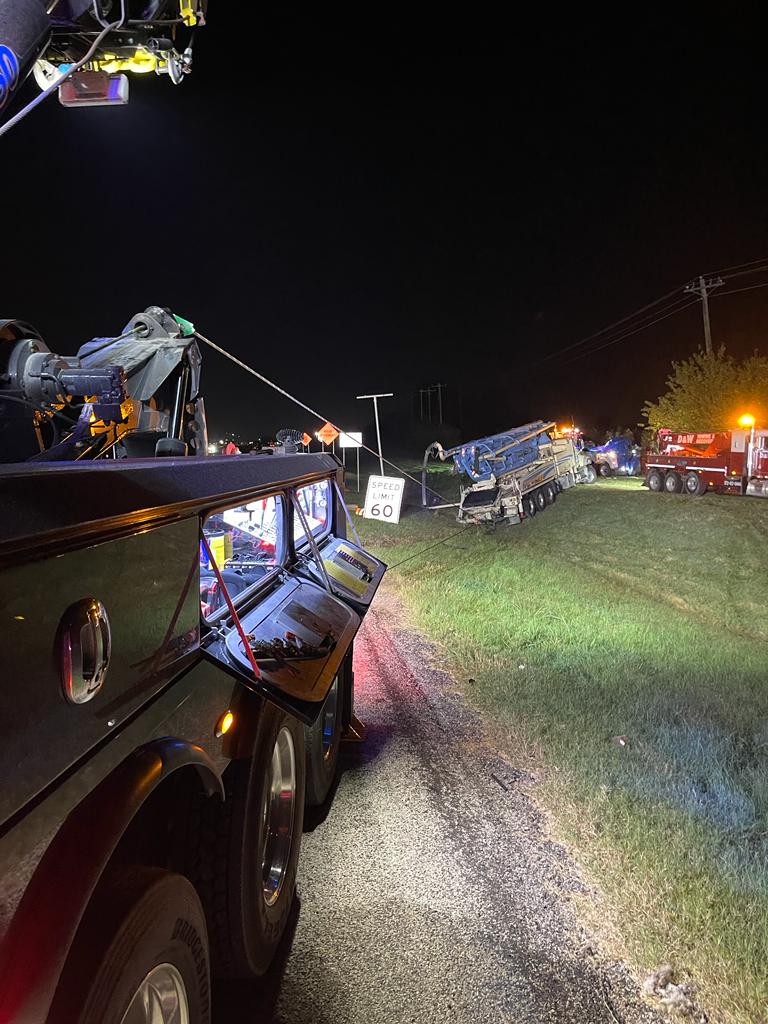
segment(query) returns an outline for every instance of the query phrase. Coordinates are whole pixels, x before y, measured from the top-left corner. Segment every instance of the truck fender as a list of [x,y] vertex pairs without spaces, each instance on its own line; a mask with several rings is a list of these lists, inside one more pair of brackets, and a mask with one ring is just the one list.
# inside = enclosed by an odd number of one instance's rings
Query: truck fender
[[0,1024],[39,1024],[46,1019],[68,953],[83,914],[109,860],[131,821],[157,786],[180,768],[195,767],[206,793],[224,798],[224,788],[220,775],[203,748],[178,738],[166,737],[149,742],[132,753],[70,812],[47,848],[26,889],[6,935],[0,955]]

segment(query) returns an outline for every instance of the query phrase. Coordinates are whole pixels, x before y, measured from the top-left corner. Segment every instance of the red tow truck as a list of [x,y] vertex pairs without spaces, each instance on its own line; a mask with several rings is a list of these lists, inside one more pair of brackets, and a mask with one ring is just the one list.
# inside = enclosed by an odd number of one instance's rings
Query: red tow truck
[[761,497],[768,497],[768,429],[757,429],[753,425],[731,431],[678,433],[662,430],[657,434],[657,451],[644,454],[645,484],[653,492],[684,493],[700,496],[709,491]]

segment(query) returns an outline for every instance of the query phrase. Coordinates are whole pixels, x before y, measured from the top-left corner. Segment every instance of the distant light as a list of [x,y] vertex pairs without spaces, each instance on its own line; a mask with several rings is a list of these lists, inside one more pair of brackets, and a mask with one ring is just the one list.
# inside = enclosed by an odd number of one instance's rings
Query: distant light
[[228,732],[234,724],[235,718],[234,714],[228,709],[219,719],[216,724],[214,731],[216,738],[220,738]]
[[740,417],[738,421],[739,425],[745,428],[752,428],[755,424],[755,418],[750,414],[745,414]]
[[207,447],[208,454],[215,454],[218,450],[218,446],[213,443],[209,443]]

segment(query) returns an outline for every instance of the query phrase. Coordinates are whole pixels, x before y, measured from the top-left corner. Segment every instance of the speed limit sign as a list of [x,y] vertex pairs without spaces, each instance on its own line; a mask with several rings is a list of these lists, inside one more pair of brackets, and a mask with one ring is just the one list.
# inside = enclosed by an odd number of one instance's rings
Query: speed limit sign
[[399,519],[405,479],[375,475],[371,475],[368,480],[364,510],[364,517],[397,524]]

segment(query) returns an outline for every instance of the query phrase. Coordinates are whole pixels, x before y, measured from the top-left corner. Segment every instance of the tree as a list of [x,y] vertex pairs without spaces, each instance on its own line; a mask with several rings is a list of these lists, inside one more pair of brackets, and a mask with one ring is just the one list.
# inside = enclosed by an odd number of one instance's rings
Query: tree
[[653,431],[664,428],[674,431],[708,431],[733,429],[741,415],[748,412],[754,416],[758,425],[768,425],[768,359],[756,353],[740,362],[728,354],[723,346],[710,355],[700,350],[683,362],[673,362],[672,371],[666,382],[668,390],[655,402],[649,401],[644,405],[643,414]]

